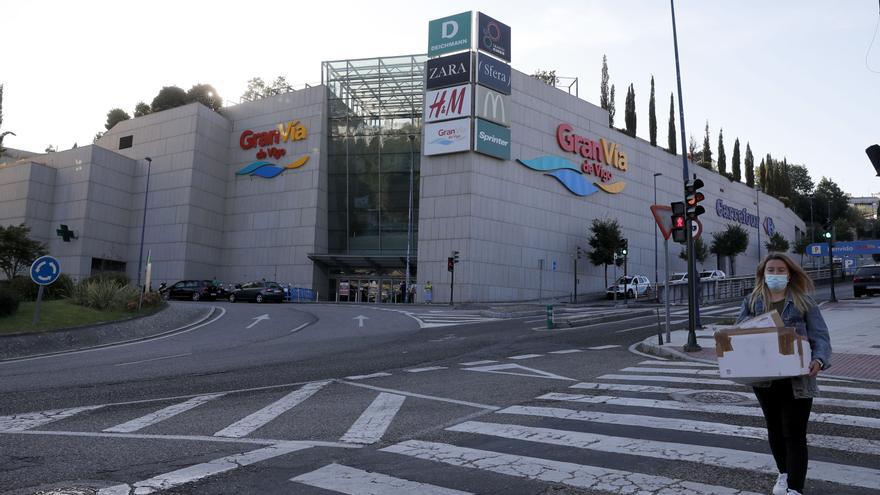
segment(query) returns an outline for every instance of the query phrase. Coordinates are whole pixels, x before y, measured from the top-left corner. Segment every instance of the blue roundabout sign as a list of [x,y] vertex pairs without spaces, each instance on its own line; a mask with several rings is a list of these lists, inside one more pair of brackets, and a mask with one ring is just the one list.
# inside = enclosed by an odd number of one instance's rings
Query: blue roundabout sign
[[42,286],[49,285],[56,281],[59,277],[61,273],[61,267],[60,263],[56,258],[47,255],[39,258],[32,263],[30,270],[30,275],[32,280],[37,284]]

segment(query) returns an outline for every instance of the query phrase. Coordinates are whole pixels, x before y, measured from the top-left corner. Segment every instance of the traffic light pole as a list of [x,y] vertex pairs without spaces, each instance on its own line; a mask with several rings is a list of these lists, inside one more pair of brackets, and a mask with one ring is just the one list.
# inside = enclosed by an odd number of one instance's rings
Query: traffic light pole
[[453,307],[454,286],[454,284],[455,268],[453,263],[453,269],[451,272],[450,293],[449,305]]
[[[625,306],[628,306],[628,293],[627,289],[628,267],[628,254],[624,252],[624,286],[623,284],[624,290],[624,302]],[[638,290],[636,286],[635,291]]]
[[833,246],[836,230],[831,218],[831,200],[829,199],[827,203],[828,207],[827,212],[827,224],[831,227],[827,230],[829,231],[828,240],[829,266],[831,293],[830,302],[837,302],[835,291],[834,269],[833,260]]
[[578,283],[577,276],[577,266],[578,254],[576,248],[576,252],[574,258],[574,269],[573,292],[573,304],[577,304],[577,287]]

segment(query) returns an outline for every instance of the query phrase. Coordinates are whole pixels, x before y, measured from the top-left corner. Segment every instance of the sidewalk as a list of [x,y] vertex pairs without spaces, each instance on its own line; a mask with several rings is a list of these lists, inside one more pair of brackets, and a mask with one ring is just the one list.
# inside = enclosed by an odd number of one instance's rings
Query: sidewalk
[[[822,376],[871,380],[880,382],[880,298],[842,300],[836,303],[825,303],[821,305],[822,313],[829,328],[833,352],[831,366]],[[715,363],[716,359],[713,325],[708,325],[705,329],[696,331],[698,344],[704,349],[694,353],[684,353],[681,349],[687,340],[687,330],[678,330],[671,332],[671,342],[660,346],[656,334],[640,343],[639,348],[645,352],[672,357]]]

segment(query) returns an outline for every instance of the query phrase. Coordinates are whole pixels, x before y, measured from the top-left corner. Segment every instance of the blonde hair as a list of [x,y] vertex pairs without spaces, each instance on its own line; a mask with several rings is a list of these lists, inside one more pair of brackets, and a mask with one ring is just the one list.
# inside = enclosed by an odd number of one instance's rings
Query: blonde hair
[[814,291],[814,283],[807,273],[789,257],[780,253],[770,253],[758,265],[756,272],[755,286],[750,296],[749,306],[752,313],[756,311],[756,303],[759,297],[764,301],[765,311],[771,298],[770,290],[766,284],[764,274],[767,263],[772,260],[782,261],[787,266],[789,281],[786,291],[790,294],[795,305],[801,313],[806,313],[813,304],[808,294]]

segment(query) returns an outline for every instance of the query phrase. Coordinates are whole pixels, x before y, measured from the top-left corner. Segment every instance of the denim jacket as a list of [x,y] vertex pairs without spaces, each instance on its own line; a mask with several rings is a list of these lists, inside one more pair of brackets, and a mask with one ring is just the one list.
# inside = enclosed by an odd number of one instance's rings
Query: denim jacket
[[[795,305],[791,295],[787,293],[785,304],[781,316],[786,326],[796,328],[797,333],[808,338],[811,350],[811,359],[817,359],[821,361],[823,370],[827,369],[832,365],[830,360],[832,351],[827,326],[816,303],[812,298],[808,298],[809,310],[803,314]],[[794,398],[812,398],[817,396],[819,392],[815,377],[806,375],[791,378]],[[737,323],[765,312],[763,299],[759,297],[756,302],[754,314],[749,307],[750,296],[747,296],[743,301]],[[771,382],[758,382],[751,385],[758,387],[768,387]]]

